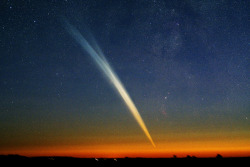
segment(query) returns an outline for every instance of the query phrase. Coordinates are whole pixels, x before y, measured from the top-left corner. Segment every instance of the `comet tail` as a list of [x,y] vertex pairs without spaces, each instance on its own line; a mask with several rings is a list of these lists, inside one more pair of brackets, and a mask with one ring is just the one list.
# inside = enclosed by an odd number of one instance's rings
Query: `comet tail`
[[116,89],[121,96],[128,108],[139,125],[142,129],[145,134],[154,147],[155,147],[155,145],[143,120],[139,112],[126,90],[117,76],[110,66],[104,55],[101,51],[97,44],[95,44],[95,50],[90,44],[82,35],[78,30],[66,21],[65,20],[66,28],[72,37],[79,43],[83,50],[87,52],[98,66],[104,73],[106,77],[110,80],[112,84]]

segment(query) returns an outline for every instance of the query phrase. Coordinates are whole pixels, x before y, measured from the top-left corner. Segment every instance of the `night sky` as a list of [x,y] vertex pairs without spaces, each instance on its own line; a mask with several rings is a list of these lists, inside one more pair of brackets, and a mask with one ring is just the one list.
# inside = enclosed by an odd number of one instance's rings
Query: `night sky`
[[[214,156],[218,153],[224,156],[250,156],[250,77],[250,33],[249,10],[250,2],[245,0],[111,0],[3,0],[0,3],[0,154],[18,154],[34,156],[41,155],[60,155],[84,157],[164,157],[193,155],[198,156]],[[151,144],[131,114],[120,96],[91,58],[70,35],[65,28],[62,17],[74,26],[88,39],[92,35],[102,50],[106,58],[126,89],[139,111],[157,148],[154,148]]]

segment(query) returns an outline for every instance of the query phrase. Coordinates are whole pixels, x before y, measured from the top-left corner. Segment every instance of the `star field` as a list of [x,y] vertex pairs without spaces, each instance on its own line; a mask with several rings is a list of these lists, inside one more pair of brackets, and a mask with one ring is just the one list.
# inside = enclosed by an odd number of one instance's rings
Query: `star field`
[[[145,155],[160,156],[184,155],[190,151],[197,155],[215,155],[220,151],[226,155],[249,155],[249,126],[250,109],[249,102],[250,93],[249,66],[249,35],[250,31],[249,16],[249,2],[234,0],[225,1],[212,0],[198,1],[188,0],[182,1],[148,0],[144,1],[134,0],[93,0],[79,1],[67,0],[63,1],[49,0],[45,1],[5,0],[0,3],[0,91],[0,154],[19,153],[29,155],[67,155],[66,149],[72,154],[84,157],[99,156],[141,156]],[[137,107],[157,147],[153,150],[121,99],[90,58],[70,36],[62,25],[61,18],[65,18],[81,32],[84,36],[88,37],[92,34]],[[121,150],[116,155],[114,150]],[[45,150],[39,153],[38,149]],[[133,146],[138,149],[129,148]]]

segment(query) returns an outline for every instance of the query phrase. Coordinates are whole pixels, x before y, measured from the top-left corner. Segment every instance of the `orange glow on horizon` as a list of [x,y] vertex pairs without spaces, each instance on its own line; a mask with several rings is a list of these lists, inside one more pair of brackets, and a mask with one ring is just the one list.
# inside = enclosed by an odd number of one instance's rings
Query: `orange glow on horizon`
[[250,134],[246,131],[228,131],[224,130],[222,131],[217,131],[191,132],[185,131],[185,133],[175,132],[170,131],[165,133],[159,132],[153,134],[156,146],[155,149],[147,140],[143,135],[106,135],[105,133],[101,133],[95,136],[62,136],[54,138],[48,136],[48,140],[44,140],[44,138],[34,138],[31,140],[26,141],[20,137],[19,141],[15,141],[19,145],[13,145],[14,141],[9,144],[2,145],[0,149],[0,154],[17,154],[27,156],[64,156],[86,158],[122,158],[127,157],[164,158],[164,157],[168,158],[174,155],[178,157],[186,157],[187,155],[199,157],[214,157],[218,154],[220,154],[224,157],[250,157]]
[[67,156],[83,158],[120,158],[129,157],[136,158],[134,157],[155,158],[166,158],[173,157],[174,154],[178,157],[186,157],[187,155],[199,157],[214,157],[218,154],[220,154],[224,157],[243,157],[250,156],[250,146],[249,141],[239,141],[232,143],[228,142],[208,141],[210,142],[196,142],[192,143],[188,142],[179,142],[168,144],[164,143],[158,144],[156,148],[152,148],[152,146],[147,143],[143,144],[131,144],[127,145],[121,144],[116,144],[93,146],[68,146],[38,147],[24,148],[16,149],[0,150],[0,154],[18,154],[26,156]]

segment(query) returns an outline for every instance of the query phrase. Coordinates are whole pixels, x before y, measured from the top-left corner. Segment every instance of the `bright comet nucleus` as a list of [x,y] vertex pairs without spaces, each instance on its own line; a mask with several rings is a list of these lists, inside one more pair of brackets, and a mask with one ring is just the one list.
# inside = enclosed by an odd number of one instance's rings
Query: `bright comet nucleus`
[[128,108],[131,113],[151,143],[154,147],[156,147],[150,134],[139,112],[126,90],[117,76],[110,66],[104,55],[101,51],[97,44],[95,44],[96,49],[93,48],[90,44],[82,35],[78,30],[66,21],[64,21],[66,29],[75,40],[79,43],[83,50],[87,52],[92,58],[97,65],[105,75],[111,82],[112,84],[116,89],[124,101]]

